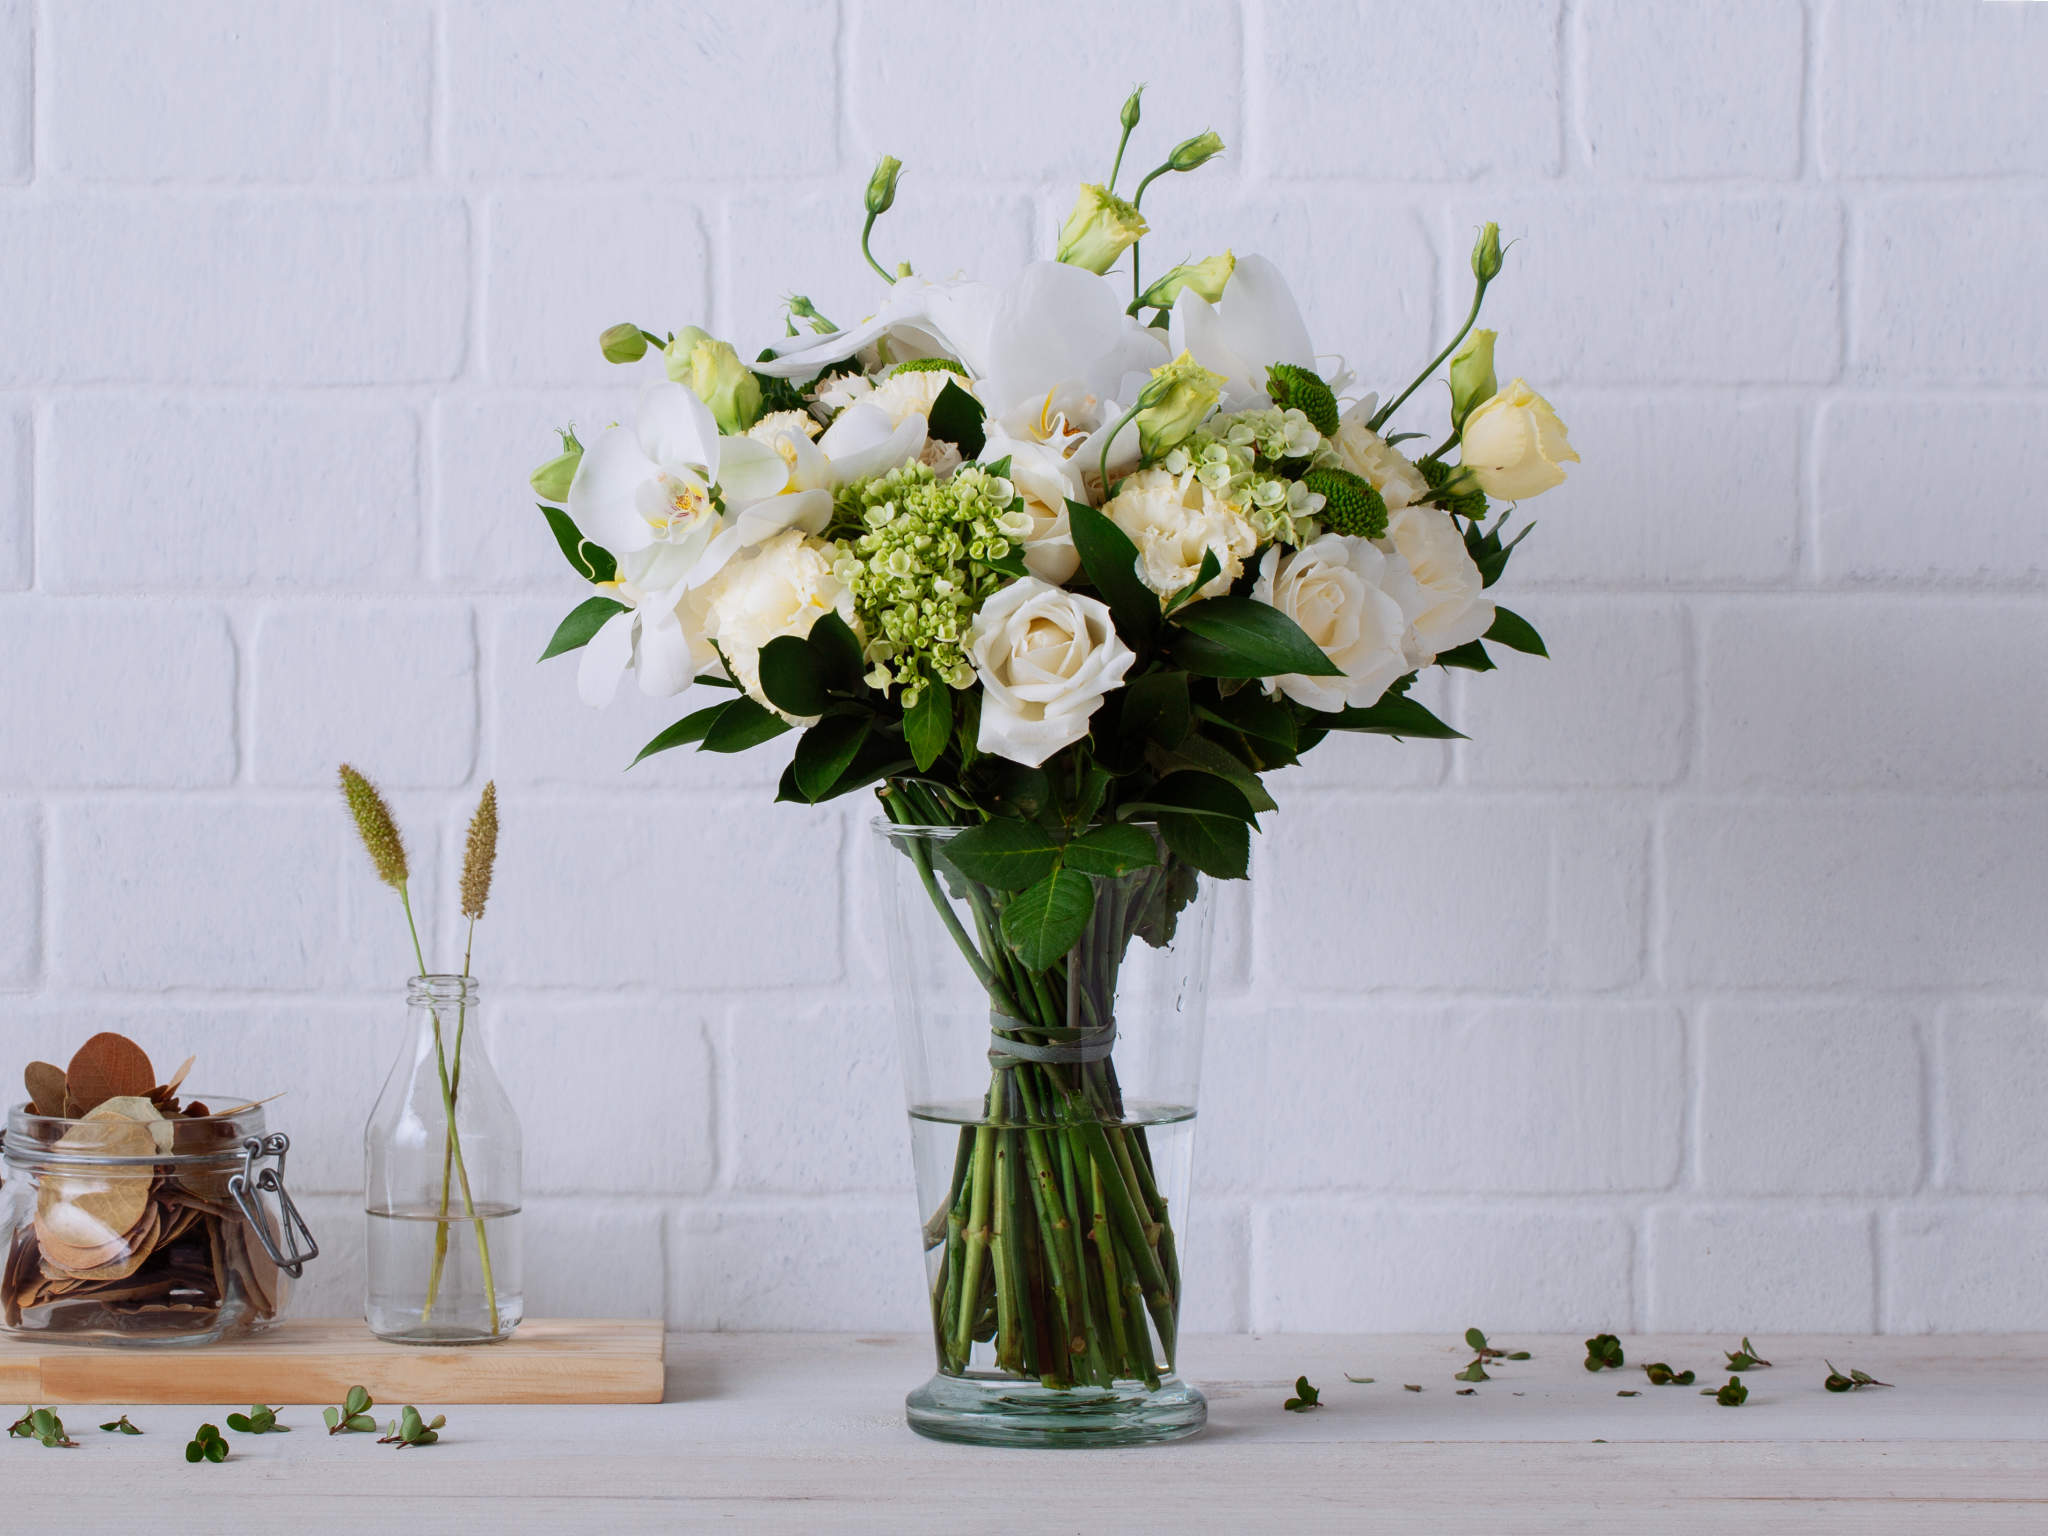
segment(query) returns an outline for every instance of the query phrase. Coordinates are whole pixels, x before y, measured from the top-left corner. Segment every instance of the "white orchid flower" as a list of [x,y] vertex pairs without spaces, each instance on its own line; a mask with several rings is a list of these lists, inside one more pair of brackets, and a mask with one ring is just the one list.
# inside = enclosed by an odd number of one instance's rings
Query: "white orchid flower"
[[[703,668],[716,665],[716,655],[704,633],[703,616],[689,599],[683,583],[652,589],[625,575],[598,588],[599,594],[628,605],[625,611],[611,617],[585,647],[578,669],[578,692],[585,703],[598,708],[610,703],[627,671],[636,672],[642,693],[652,697],[670,697],[687,689]],[[637,564],[647,556],[633,557]]]
[[825,335],[784,338],[770,345],[776,356],[750,365],[763,375],[787,379],[810,378],[831,363],[843,361],[877,342],[888,341],[897,360],[913,356],[958,355],[956,339],[971,343],[980,327],[984,329],[995,289],[977,282],[937,283],[911,278],[894,283],[878,311],[861,324]]
[[1300,311],[1284,277],[1268,259],[1255,255],[1240,258],[1220,299],[1213,306],[1190,289],[1184,289],[1175,303],[1168,330],[1172,356],[1187,350],[1199,364],[1226,380],[1221,408],[1229,412],[1270,403],[1265,387],[1268,367],[1278,361],[1313,369],[1317,362]]

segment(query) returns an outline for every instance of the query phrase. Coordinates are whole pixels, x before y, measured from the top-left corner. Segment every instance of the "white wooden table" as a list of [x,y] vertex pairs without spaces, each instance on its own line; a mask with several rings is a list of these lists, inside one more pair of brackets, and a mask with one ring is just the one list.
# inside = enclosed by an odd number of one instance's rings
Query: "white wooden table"
[[[901,1397],[931,1370],[927,1341],[905,1336],[675,1335],[668,1343],[668,1402],[640,1407],[453,1407],[442,1445],[399,1452],[364,1435],[328,1437],[311,1409],[287,1410],[292,1435],[234,1436],[227,1464],[187,1466],[181,1451],[197,1423],[246,1407],[133,1409],[143,1439],[103,1434],[92,1426],[120,1410],[63,1409],[80,1450],[0,1443],[0,1507],[11,1530],[464,1532],[660,1530],[714,1525],[763,1532],[1241,1531],[1912,1532],[2048,1531],[2048,1338],[1755,1338],[1775,1367],[1746,1375],[1748,1404],[1728,1409],[1688,1388],[1648,1386],[1638,1361],[1699,1368],[1704,1386],[1734,1338],[1625,1337],[1629,1369],[1588,1375],[1580,1338],[1496,1336],[1497,1346],[1532,1350],[1531,1362],[1499,1364],[1471,1398],[1456,1395],[1466,1351],[1451,1337],[1216,1337],[1186,1341],[1185,1372],[1208,1392],[1213,1415],[1203,1437],[1139,1451],[992,1451],[925,1442],[902,1426]],[[1843,1396],[1824,1392],[1822,1356],[1897,1384]],[[1325,1408],[1304,1415],[1280,1407],[1301,1372],[1321,1388]]]

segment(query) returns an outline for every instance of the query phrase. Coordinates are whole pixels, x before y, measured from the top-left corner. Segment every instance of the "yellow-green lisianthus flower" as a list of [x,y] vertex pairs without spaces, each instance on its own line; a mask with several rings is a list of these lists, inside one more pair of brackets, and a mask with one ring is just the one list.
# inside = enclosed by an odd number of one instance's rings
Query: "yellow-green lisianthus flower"
[[1099,273],[1105,273],[1130,246],[1147,233],[1147,226],[1136,205],[1095,184],[1084,184],[1062,229],[1056,256],[1058,261]]

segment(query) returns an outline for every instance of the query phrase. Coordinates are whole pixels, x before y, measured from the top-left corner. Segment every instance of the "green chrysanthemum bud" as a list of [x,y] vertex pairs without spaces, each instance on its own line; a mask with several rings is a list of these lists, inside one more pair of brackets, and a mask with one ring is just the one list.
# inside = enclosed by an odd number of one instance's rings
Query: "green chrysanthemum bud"
[[1378,538],[1386,536],[1388,509],[1381,493],[1362,477],[1337,467],[1312,468],[1302,476],[1301,484],[1325,498],[1325,504],[1317,516],[1329,531],[1353,537]]
[[1474,247],[1471,262],[1474,275],[1480,282],[1488,282],[1498,275],[1504,263],[1498,224],[1492,221],[1483,225]]
[[961,363],[950,358],[936,357],[908,359],[896,365],[893,372],[898,374],[918,372],[947,371],[964,378],[969,377],[967,368]]
[[1494,364],[1494,350],[1497,332],[1486,329],[1473,330],[1450,362],[1448,372],[1452,396],[1452,419],[1454,425],[1461,425],[1472,410],[1496,394],[1498,387]]
[[683,329],[665,351],[665,367],[670,378],[689,387],[710,410],[722,433],[731,434],[745,431],[761,415],[762,393],[759,382],[731,345],[693,326]]
[[1415,462],[1416,466],[1436,496],[1436,500],[1454,515],[1476,521],[1483,520],[1487,514],[1487,498],[1459,468],[1434,458],[1425,458]]
[[1335,397],[1326,382],[1311,370],[1293,364],[1274,363],[1268,369],[1267,390],[1276,405],[1300,410],[1323,437],[1335,436],[1339,428],[1339,414]]
[[1224,379],[1197,364],[1186,350],[1172,362],[1154,369],[1151,380],[1141,392],[1136,403],[1134,421],[1139,433],[1142,455],[1149,461],[1159,458],[1192,435],[1219,400]]
[[1183,290],[1191,291],[1212,304],[1218,300],[1234,271],[1234,254],[1227,250],[1222,254],[1199,262],[1177,265],[1149,286],[1137,301],[1139,307],[1171,308]]
[[600,340],[601,351],[606,360],[616,364],[635,362],[644,356],[648,347],[647,337],[638,325],[622,323],[610,327],[601,333]]
[[573,426],[558,430],[563,446],[562,452],[534,470],[530,477],[530,486],[543,501],[559,504],[566,504],[569,489],[584,452],[584,447],[577,438]]
[[865,210],[871,217],[879,217],[893,205],[898,178],[902,169],[902,162],[894,156],[884,154],[878,162],[865,192]]
[[1107,271],[1126,250],[1147,232],[1147,226],[1136,205],[1095,184],[1084,184],[1062,229],[1056,259],[1099,274]]
[[1170,153],[1166,163],[1168,168],[1176,172],[1191,172],[1221,153],[1225,146],[1219,136],[1213,131],[1206,132],[1179,143]]

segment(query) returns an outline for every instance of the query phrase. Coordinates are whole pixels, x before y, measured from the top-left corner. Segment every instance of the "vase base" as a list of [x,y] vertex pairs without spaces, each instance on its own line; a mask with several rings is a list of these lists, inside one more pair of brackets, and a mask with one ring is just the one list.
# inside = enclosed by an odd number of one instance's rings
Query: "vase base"
[[1007,1377],[948,1376],[941,1373],[906,1398],[906,1419],[913,1431],[933,1439],[979,1445],[1053,1448],[1130,1446],[1175,1440],[1198,1433],[1207,1422],[1206,1400],[1196,1388],[1169,1375],[1155,1391],[1136,1383],[1057,1390]]

